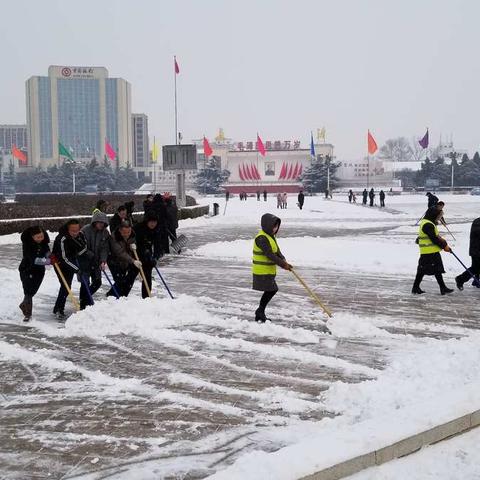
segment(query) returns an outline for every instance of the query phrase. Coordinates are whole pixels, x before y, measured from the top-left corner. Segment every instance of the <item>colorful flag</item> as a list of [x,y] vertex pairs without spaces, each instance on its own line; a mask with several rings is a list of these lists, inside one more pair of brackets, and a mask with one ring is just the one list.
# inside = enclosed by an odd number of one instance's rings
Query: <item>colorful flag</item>
[[245,177],[242,167],[242,165],[239,165],[239,176],[242,181],[245,181]]
[[282,165],[281,171],[280,172],[279,179],[284,179],[285,177],[287,168],[285,163],[285,161]]
[[254,174],[254,176],[256,180],[260,180],[260,175],[258,169],[256,165],[252,165],[252,169]]
[[18,159],[22,164],[27,164],[27,158],[25,154],[19,149],[17,147],[14,143],[12,146],[11,152],[13,156],[14,157]]
[[59,156],[63,156],[66,157],[73,162],[74,160],[70,152],[64,145],[59,142],[58,145],[59,152]]
[[297,175],[299,178],[302,174],[303,170],[303,166],[300,162],[300,166],[299,171]]
[[371,134],[369,130],[368,133],[368,153],[372,155],[376,152],[378,148],[377,144],[375,140]]
[[310,151],[311,157],[315,159],[316,158],[314,142],[313,138],[313,134],[311,131],[311,138]]
[[176,59],[176,56],[174,56],[174,66],[175,74],[179,74],[180,73],[179,66]]
[[322,129],[317,129],[317,138],[318,140],[323,139],[324,143],[325,142],[326,136],[326,131],[325,127],[320,128]]
[[114,160],[116,157],[116,152],[108,142],[109,141],[105,140],[105,151],[110,160]]
[[204,153],[207,159],[208,159],[208,157],[212,155],[213,151],[209,143],[208,139],[204,136],[203,139],[203,147]]
[[266,154],[266,150],[264,145],[257,132],[257,149],[262,156],[265,156]]
[[420,140],[419,141],[420,146],[424,149],[428,148],[429,144],[429,132],[427,127],[427,130],[423,138]]
[[157,163],[158,157],[158,148],[156,144],[156,140],[154,135],[154,140],[151,155],[151,162],[153,163]]
[[288,180],[292,178],[293,168],[293,164],[290,164],[290,165],[286,178]]

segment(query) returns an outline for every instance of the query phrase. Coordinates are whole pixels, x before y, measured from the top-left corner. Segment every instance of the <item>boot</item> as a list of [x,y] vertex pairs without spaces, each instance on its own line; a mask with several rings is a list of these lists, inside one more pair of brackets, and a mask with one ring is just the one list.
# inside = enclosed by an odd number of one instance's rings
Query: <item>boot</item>
[[449,294],[453,292],[454,290],[447,287],[444,282],[443,278],[441,274],[436,274],[435,277],[440,288],[440,291],[441,295]]
[[265,323],[267,319],[266,314],[265,316],[265,311],[259,308],[255,311],[255,321],[256,321],[260,323]]
[[27,318],[27,307],[25,303],[25,299],[24,299],[19,306],[25,318],[26,316]]
[[412,290],[412,294],[423,294],[426,292],[422,290],[420,290],[422,289],[418,286],[413,286]]
[[449,288],[445,286],[446,287],[442,287],[440,291],[441,291],[441,295],[444,295],[449,294],[454,292],[454,290]]
[[463,284],[464,286],[464,283],[460,277],[461,276],[457,276],[455,279],[458,290],[462,291],[464,289]]

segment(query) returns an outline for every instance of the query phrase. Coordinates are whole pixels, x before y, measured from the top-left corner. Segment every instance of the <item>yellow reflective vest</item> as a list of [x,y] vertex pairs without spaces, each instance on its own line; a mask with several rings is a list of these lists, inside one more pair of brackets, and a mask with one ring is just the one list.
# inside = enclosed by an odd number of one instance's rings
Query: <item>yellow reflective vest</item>
[[434,222],[424,219],[420,222],[418,240],[419,240],[418,244],[420,249],[420,254],[429,254],[439,252],[442,250],[438,245],[434,244],[428,236],[423,231],[423,226],[429,223],[434,226],[435,235],[438,236],[439,234],[438,229]]
[[275,238],[269,235],[262,230],[261,229],[254,239],[252,265],[252,273],[255,275],[276,275],[277,269],[277,265],[269,259],[265,255],[261,249],[257,246],[255,240],[260,236],[264,236],[268,239],[273,253],[276,254],[279,249]]

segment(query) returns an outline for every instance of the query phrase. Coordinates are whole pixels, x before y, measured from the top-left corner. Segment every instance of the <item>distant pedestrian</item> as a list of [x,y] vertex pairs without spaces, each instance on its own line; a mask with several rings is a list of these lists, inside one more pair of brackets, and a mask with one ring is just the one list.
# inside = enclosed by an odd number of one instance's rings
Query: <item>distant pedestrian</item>
[[265,189],[263,192],[263,196],[265,203],[267,200],[267,195],[268,197],[267,192]]
[[430,192],[427,192],[426,195],[428,198],[428,208],[435,206],[439,201],[439,198]]
[[353,193],[352,199],[354,204],[356,204],[356,200],[357,198],[355,193]]
[[372,187],[368,195],[370,200],[370,207],[373,207],[374,205],[375,194],[374,191],[373,187]]
[[256,193],[257,197],[257,201],[260,201],[261,195],[260,191],[257,191]]
[[300,210],[304,209],[303,208],[305,197],[302,190],[301,190],[298,195],[298,205]]
[[348,197],[349,203],[352,203],[353,197],[353,191],[350,189],[348,193]]
[[380,207],[382,208],[385,207],[385,194],[383,190],[381,190],[379,194],[380,203]]
[[362,203],[363,205],[367,205],[368,193],[367,189],[365,188],[363,192],[362,193]]
[[282,194],[279,192],[276,197],[277,199],[277,209],[281,209],[283,208],[282,201]]
[[286,192],[284,192],[282,196],[282,201],[283,209],[287,209],[288,207],[288,196]]
[[[471,267],[460,275],[455,278],[457,287],[459,290],[463,290],[463,284],[470,280],[472,278],[472,274],[476,276],[480,275],[480,217],[473,221],[470,232],[470,239],[469,254],[472,260]],[[478,288],[480,286],[478,279],[473,282]]]

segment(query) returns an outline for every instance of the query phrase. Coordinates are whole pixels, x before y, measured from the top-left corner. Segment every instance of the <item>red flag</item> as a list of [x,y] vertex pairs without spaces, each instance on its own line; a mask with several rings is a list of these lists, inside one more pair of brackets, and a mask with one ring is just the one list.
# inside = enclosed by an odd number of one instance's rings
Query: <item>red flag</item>
[[256,165],[253,166],[255,177],[256,180],[260,180],[260,174]]
[[296,164],[294,169],[292,178],[295,179],[298,177],[298,173],[299,165],[297,161],[297,164]]
[[266,150],[264,145],[257,132],[257,149],[262,156],[265,156],[266,154]]
[[110,160],[114,160],[116,157],[116,152],[108,142],[109,141],[105,141],[105,151]]
[[292,177],[293,164],[290,164],[290,166],[286,179],[291,179]]
[[18,159],[21,163],[26,164],[27,164],[27,158],[25,154],[20,150],[17,148],[15,144],[13,144],[12,147],[11,152],[13,156],[14,157]]
[[298,176],[299,178],[302,174],[303,170],[303,166],[300,162],[300,167],[299,169]]
[[209,143],[207,138],[204,135],[203,140],[203,147],[204,153],[207,158],[212,155],[213,151]]
[[239,176],[242,181],[245,181],[245,177],[244,173],[242,169],[242,165],[239,165],[238,170],[239,168]]
[[371,134],[369,130],[368,132],[368,153],[372,155],[376,152],[378,148],[375,140]]
[[246,172],[246,176],[248,180],[253,180],[253,177],[249,167],[248,165],[249,164],[245,165],[244,170]]
[[286,166],[285,161],[282,165],[281,171],[280,172],[279,179],[284,179],[286,174]]
[[176,59],[176,56],[174,56],[174,66],[175,74],[179,74],[180,73],[179,66]]

